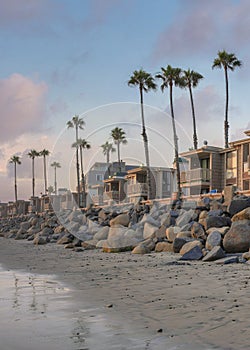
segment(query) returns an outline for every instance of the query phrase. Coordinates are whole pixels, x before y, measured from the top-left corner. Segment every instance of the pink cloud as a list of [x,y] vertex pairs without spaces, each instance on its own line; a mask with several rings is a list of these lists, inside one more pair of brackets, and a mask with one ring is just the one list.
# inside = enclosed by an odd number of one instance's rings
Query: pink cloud
[[250,21],[250,4],[248,0],[242,0],[237,3],[227,0],[211,0],[208,2],[193,0],[187,0],[176,15],[172,23],[165,28],[159,35],[156,41],[152,55],[152,59],[156,62],[165,57],[176,57],[176,55],[187,55],[191,56],[202,55],[207,55],[213,51],[217,52],[219,49],[236,50],[240,48],[244,48],[243,44],[249,39]]
[[42,129],[45,117],[45,109],[44,107],[45,97],[47,90],[47,85],[43,82],[33,82],[31,79],[15,73],[9,77],[0,81],[0,105],[1,113],[0,118],[1,124],[0,135],[1,143],[11,142],[16,138],[26,133],[40,131]]

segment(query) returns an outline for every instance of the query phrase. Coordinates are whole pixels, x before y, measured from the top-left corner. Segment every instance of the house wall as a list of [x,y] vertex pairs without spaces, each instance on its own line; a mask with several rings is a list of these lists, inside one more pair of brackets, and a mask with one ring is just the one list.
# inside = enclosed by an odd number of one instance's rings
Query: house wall
[[210,161],[211,177],[210,190],[218,189],[216,190],[219,192],[221,192],[223,190],[224,186],[224,176],[223,178],[224,170],[224,164],[225,166],[224,159],[224,153],[223,155],[219,153],[211,153],[210,156]]

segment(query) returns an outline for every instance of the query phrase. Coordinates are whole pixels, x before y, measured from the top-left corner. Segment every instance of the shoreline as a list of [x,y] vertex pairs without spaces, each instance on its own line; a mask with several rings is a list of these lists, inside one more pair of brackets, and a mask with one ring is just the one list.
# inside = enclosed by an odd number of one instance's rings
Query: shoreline
[[[54,244],[35,246],[31,242],[0,238],[0,263],[7,269],[18,270],[46,275],[55,275],[62,282],[72,287],[72,297],[74,301],[73,312],[80,314],[82,308],[93,309],[111,322],[111,329],[116,326],[115,332],[139,339],[143,339],[161,346],[179,344],[179,350],[184,343],[186,349],[206,349],[247,350],[250,340],[248,309],[248,283],[250,279],[250,266],[246,264],[218,265],[213,263],[187,262],[178,262],[179,254],[163,253],[153,253],[141,256],[135,256],[130,253],[108,254],[95,250],[88,250],[77,252],[67,249],[60,245]],[[162,349],[156,345],[152,349]]]

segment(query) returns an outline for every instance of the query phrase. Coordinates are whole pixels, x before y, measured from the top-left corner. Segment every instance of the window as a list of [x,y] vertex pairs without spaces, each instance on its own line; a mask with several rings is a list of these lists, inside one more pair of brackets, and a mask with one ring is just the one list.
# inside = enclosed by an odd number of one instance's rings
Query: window
[[237,174],[237,162],[236,151],[234,151],[226,153],[226,178],[228,179],[232,178],[236,178]]
[[249,152],[249,144],[243,144],[243,161],[244,163],[248,162]]
[[103,174],[96,174],[96,181],[100,182],[103,181]]

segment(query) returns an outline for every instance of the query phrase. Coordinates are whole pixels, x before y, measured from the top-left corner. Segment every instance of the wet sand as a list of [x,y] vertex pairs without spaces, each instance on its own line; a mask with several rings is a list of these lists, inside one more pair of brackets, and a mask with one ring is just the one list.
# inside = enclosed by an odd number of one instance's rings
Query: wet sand
[[96,250],[79,252],[65,249],[62,245],[50,244],[43,246],[35,246],[30,242],[0,238],[0,263],[7,269],[24,271],[32,274],[55,275],[66,286],[70,286],[70,301],[67,313],[79,326],[76,336],[85,338],[76,349],[88,349],[92,350],[107,349],[173,349],[198,350],[203,349],[248,350],[250,342],[249,296],[250,265],[244,264],[217,265],[213,263],[191,262],[178,262],[178,254],[164,253],[154,253],[146,255],[133,255],[129,252],[116,254],[108,254]]

